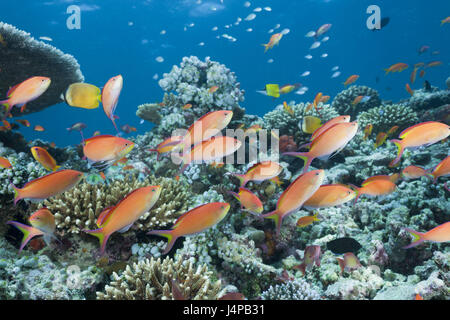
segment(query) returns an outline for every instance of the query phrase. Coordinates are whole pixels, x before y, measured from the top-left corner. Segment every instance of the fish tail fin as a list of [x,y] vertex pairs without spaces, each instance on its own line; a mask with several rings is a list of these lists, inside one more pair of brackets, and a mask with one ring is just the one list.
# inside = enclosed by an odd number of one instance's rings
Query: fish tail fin
[[265,47],[265,52],[264,50],[265,54],[269,48],[269,44],[260,44]]
[[408,245],[402,248],[405,249],[406,249],[414,247],[425,241],[424,234],[425,233],[418,232],[412,229],[406,228],[403,229],[405,230],[411,234],[414,238],[412,242]]
[[231,175],[235,176],[238,180],[239,178],[240,183],[240,187],[244,187],[248,181],[245,176],[244,174],[240,174],[234,173]]
[[359,198],[363,193],[361,193],[361,188],[358,187],[352,184],[349,184],[349,185],[354,191],[356,193],[354,203],[352,204],[356,204],[356,202],[357,202]]
[[38,229],[15,221],[9,221],[6,223],[12,225],[18,229],[24,234],[19,251],[19,253],[20,253],[28,242],[34,237],[39,235],[43,235],[44,233]]
[[111,120],[115,128],[117,133],[119,133],[119,131],[117,125],[116,125],[114,117],[111,119]]
[[304,144],[299,147],[298,146],[298,150],[300,150],[304,148],[310,148],[312,142],[310,142],[305,144]]
[[103,228],[98,228],[100,229],[90,230],[82,230],[85,232],[94,236],[98,238],[100,243],[101,248],[100,250],[100,254],[104,255],[103,254],[105,251],[107,241],[109,238],[110,234],[104,234],[103,231],[104,231]]
[[238,193],[231,191],[227,191],[227,193],[231,195],[239,201],[240,201],[240,198]]
[[283,155],[294,156],[299,158],[303,160],[304,162],[304,166],[303,173],[305,173],[308,169],[313,159],[310,157],[309,152],[288,152],[281,154]]
[[12,183],[10,183],[10,187],[13,188],[14,192],[14,205],[16,205],[19,200],[23,198],[21,196],[20,194],[20,190],[22,190],[18,188]]
[[154,231],[150,231],[146,234],[156,235],[160,236],[165,237],[168,239],[168,242],[163,254],[167,254],[172,248],[178,237],[179,236],[175,236],[173,232],[175,230],[152,230]]
[[389,141],[393,142],[398,148],[398,151],[397,156],[389,165],[389,167],[393,167],[399,162],[402,155],[404,151],[404,146],[403,148],[402,141],[400,140],[394,139]]
[[282,220],[279,215],[277,210],[275,210],[266,214],[263,214],[262,217],[265,218],[274,220],[276,227],[276,234],[279,235],[280,233],[281,226]]

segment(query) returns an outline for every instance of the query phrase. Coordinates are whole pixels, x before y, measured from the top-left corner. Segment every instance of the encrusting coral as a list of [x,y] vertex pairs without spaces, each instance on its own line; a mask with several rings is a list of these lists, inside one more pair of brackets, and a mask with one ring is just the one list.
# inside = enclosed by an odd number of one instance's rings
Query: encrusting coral
[[190,193],[187,188],[175,180],[166,178],[156,178],[152,176],[143,181],[138,180],[136,176],[129,175],[123,180],[114,180],[108,184],[92,185],[85,182],[70,190],[58,196],[47,199],[43,203],[31,206],[35,209],[45,206],[55,215],[55,221],[58,229],[71,233],[78,233],[83,229],[96,228],[96,221],[98,216],[105,208],[115,205],[132,191],[138,188],[150,185],[160,185],[162,189],[161,195],[154,207],[148,212],[143,215],[135,224],[136,228],[142,230],[146,230],[158,228],[172,224],[180,215],[186,211],[190,203],[191,199]]
[[112,275],[113,281],[108,285],[106,285],[104,292],[97,292],[97,299],[102,300],[174,300],[172,293],[172,280],[177,284],[183,297],[187,300],[213,300],[219,298],[222,294],[222,285],[220,280],[213,282],[211,279],[212,273],[205,264],[196,266],[191,262],[180,257],[175,260],[167,257],[162,261],[159,257],[156,261],[152,256],[151,260],[146,259],[127,266],[123,273],[119,276],[115,271]]

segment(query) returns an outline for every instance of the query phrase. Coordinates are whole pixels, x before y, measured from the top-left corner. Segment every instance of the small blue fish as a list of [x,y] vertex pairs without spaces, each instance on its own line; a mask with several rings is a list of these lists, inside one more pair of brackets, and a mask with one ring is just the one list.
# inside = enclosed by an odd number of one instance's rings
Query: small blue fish
[[363,103],[368,102],[371,98],[371,96],[364,96],[361,100],[360,102]]

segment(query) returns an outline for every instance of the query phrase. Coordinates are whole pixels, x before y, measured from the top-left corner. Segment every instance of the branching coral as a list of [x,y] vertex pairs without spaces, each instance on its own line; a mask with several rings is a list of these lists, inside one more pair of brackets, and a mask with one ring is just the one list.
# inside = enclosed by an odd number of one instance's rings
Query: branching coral
[[267,290],[262,293],[261,298],[263,300],[317,300],[321,299],[318,289],[310,285],[306,280],[302,279],[296,279],[292,281],[287,281],[281,284],[278,284],[274,286],[270,286]]
[[[354,85],[340,92],[333,100],[332,105],[335,109],[340,115],[349,115],[355,117],[359,112],[367,110],[371,108],[378,107],[381,103],[379,96],[377,91],[373,89],[366,86],[358,86]],[[369,96],[370,98],[368,101],[359,103],[354,105],[352,104],[357,96]]]
[[186,299],[193,300],[211,300],[216,299],[222,295],[222,285],[220,280],[212,281],[212,273],[206,265],[200,265],[196,267],[193,263],[180,257],[175,261],[167,256],[164,260],[151,258],[151,260],[146,259],[128,266],[120,276],[114,272],[112,276],[113,280],[110,284],[105,287],[105,292],[97,292],[97,299],[104,300],[169,300],[174,299],[172,292],[172,281],[176,281],[181,293]]
[[58,196],[47,199],[41,204],[32,206],[35,208],[45,206],[54,214],[57,228],[72,233],[79,233],[81,229],[92,228],[96,228],[96,220],[99,214],[106,208],[116,204],[121,200],[129,193],[135,189],[149,185],[161,185],[162,192],[158,201],[152,209],[141,217],[135,224],[138,229],[145,230],[159,228],[173,223],[180,215],[186,211],[191,201],[191,197],[187,188],[176,181],[172,179],[150,177],[143,181],[139,181],[135,176],[129,176],[122,180],[114,180],[110,184],[94,185],[86,183],[81,183],[76,187]]
[[416,112],[407,105],[395,104],[390,105],[383,105],[379,107],[372,108],[367,111],[360,113],[357,119],[359,124],[360,128],[365,128],[369,124],[373,124],[373,131],[376,133],[383,131],[383,132],[387,132],[391,127],[396,126],[400,126],[396,133],[400,133],[404,129],[418,122],[418,117]]

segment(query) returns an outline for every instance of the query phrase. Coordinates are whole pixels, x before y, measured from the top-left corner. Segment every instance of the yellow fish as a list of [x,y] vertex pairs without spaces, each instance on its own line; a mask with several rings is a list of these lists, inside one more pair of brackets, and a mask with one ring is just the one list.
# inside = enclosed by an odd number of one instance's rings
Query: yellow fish
[[284,111],[288,113],[289,115],[294,116],[294,112],[291,106],[289,106],[284,100],[283,105]]
[[280,97],[280,89],[278,84],[266,84],[266,90],[265,90],[267,95],[276,98]]
[[66,102],[69,106],[90,109],[94,109],[98,107],[101,100],[101,90],[97,87],[93,85],[85,83],[74,83],[69,86],[66,92],[62,97]]
[[303,132],[310,134],[314,133],[318,128],[322,126],[321,121],[318,117],[310,116],[305,116],[304,118],[303,116],[302,127]]

